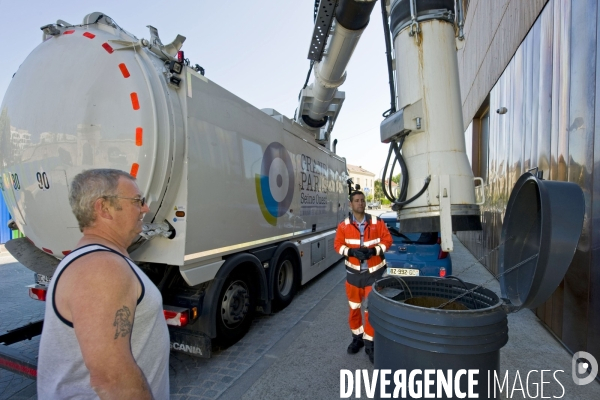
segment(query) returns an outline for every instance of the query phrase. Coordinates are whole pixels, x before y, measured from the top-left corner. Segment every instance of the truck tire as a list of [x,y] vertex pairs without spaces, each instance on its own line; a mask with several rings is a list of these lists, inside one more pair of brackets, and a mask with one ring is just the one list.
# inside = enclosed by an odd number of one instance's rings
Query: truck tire
[[223,285],[217,304],[217,316],[216,320],[217,338],[217,342],[222,345],[227,346],[233,344],[242,338],[247,332],[251,324],[256,306],[258,291],[256,280],[251,274],[238,268],[230,273]]
[[273,276],[273,297],[274,307],[279,310],[283,309],[289,305],[293,299],[297,291],[298,283],[296,259],[292,253],[287,251],[278,259]]

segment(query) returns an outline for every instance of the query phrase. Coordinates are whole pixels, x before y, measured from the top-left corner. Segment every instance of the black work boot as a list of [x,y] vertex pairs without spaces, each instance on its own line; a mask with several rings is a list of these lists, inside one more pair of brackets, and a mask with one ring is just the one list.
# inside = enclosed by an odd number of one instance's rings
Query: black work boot
[[361,335],[352,335],[353,339],[349,346],[348,345],[347,352],[350,354],[356,354],[364,345],[364,343]]
[[365,340],[364,342],[365,348],[365,352],[368,356],[371,363],[373,364],[374,362],[374,342],[369,340]]

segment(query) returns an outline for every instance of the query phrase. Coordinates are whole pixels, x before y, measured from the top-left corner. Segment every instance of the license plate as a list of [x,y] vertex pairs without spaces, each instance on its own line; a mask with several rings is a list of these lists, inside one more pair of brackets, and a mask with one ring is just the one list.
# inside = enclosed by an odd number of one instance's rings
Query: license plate
[[418,269],[403,268],[389,268],[388,271],[390,275],[405,276],[419,276],[420,274]]

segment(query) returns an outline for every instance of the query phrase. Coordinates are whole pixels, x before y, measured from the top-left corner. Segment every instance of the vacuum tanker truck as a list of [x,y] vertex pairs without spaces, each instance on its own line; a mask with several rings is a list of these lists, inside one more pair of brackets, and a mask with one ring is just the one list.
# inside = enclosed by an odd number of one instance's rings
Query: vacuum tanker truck
[[[295,118],[291,119],[272,109],[259,110],[207,78],[199,65],[192,66],[181,51],[185,36],[163,45],[156,28],[150,27],[149,37],[140,39],[121,28],[107,15],[97,12],[87,15],[79,26],[61,20],[42,27],[43,40],[16,71],[0,108],[0,188],[12,216],[11,227],[20,230],[26,237],[5,244],[18,261],[35,272],[36,282],[29,287],[30,296],[45,301],[46,286],[59,260],[73,250],[81,234],[68,203],[69,183],[77,173],[92,168],[117,168],[135,176],[151,210],[144,216],[144,231],[128,250],[132,258],[156,284],[163,296],[164,311],[170,330],[172,350],[209,358],[212,338],[231,343],[245,335],[256,309],[269,313],[273,307],[282,308],[291,302],[297,289],[342,258],[332,249],[336,226],[347,214],[348,186],[345,160],[337,155],[329,137],[345,97],[338,88],[346,78],[346,66],[368,22],[376,0],[322,0],[315,3],[315,25],[308,55],[315,78],[301,90]],[[391,199],[406,227],[441,231],[444,250],[452,251],[451,230],[472,229],[473,218],[478,219],[473,180],[465,153],[455,50],[453,0],[428,1],[420,11],[416,0],[383,1],[382,11],[398,50],[409,55],[396,62],[396,78],[389,60],[392,107],[381,127],[382,142],[389,143],[402,168],[403,178],[401,197]],[[43,321],[0,335],[0,343],[8,344],[40,333]],[[17,357],[8,357],[0,345],[1,366],[33,376],[36,368]],[[439,105],[455,104],[442,113]],[[398,99],[393,92],[394,79],[398,85]]]

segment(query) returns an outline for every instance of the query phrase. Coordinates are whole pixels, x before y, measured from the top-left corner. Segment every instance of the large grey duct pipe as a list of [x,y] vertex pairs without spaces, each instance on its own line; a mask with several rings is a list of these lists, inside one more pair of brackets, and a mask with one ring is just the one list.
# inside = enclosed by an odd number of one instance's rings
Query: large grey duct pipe
[[368,24],[370,15],[377,0],[340,0],[335,12],[335,20],[326,53],[321,61],[316,63],[314,68],[315,80],[313,87],[313,101],[307,114],[302,115],[303,123],[314,128],[319,128],[325,125],[327,121],[326,114],[338,88],[344,82],[346,77],[345,70],[363,31]]

